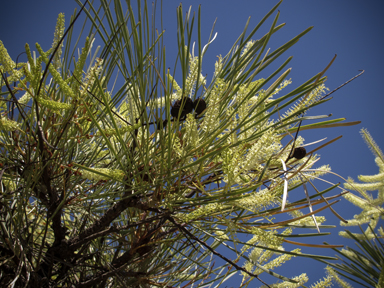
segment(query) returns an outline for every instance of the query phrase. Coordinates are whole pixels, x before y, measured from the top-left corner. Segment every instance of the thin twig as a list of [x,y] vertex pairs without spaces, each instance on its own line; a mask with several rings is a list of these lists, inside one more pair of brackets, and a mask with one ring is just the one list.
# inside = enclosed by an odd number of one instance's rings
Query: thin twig
[[194,235],[181,225],[177,223],[176,222],[170,215],[166,218],[175,225],[182,233],[186,234],[194,240],[198,242],[202,245],[204,246],[214,254],[233,266],[237,270],[243,271],[244,272],[250,276],[256,278],[265,285],[270,288],[270,286],[260,279],[258,275],[254,274],[239,266],[235,263],[229,259],[217,252],[207,244]]
[[5,83],[9,92],[11,95],[16,105],[20,112],[20,116],[23,118],[24,122],[31,133],[36,142],[38,141],[35,134],[33,132],[27,120],[26,121],[27,115],[24,115],[25,111],[21,109],[20,104],[13,92],[5,75],[1,69],[0,72]]
[[48,62],[47,64],[46,62],[46,67],[42,76],[36,95],[39,95],[39,93],[45,77],[48,72],[48,68],[54,57],[54,56],[70,30],[77,20],[85,6],[88,2],[88,0],[86,0],[85,3],[84,3],[74,19],[64,33],[54,50]]
[[292,153],[293,155],[293,151],[295,147],[295,143],[298,136],[299,131],[302,123],[302,120],[300,120],[299,125],[297,129],[296,134],[294,138],[294,141],[292,145],[290,153],[289,153],[287,158],[285,162],[286,162],[292,158],[293,158]]
[[362,72],[360,73],[349,80],[338,87],[321,98],[318,100],[320,101],[324,99],[341,88],[358,77],[362,75],[365,71],[366,70],[358,70]]
[[[117,113],[111,109],[111,112],[121,120],[127,124],[127,125],[132,126],[132,124],[127,121],[123,118]],[[104,106],[106,106],[106,104],[90,91],[87,88],[87,92],[93,97],[101,104]],[[83,85],[75,76],[74,74],[72,75],[75,80],[81,85]]]
[[[54,50],[48,62],[47,64],[46,62],[46,67],[42,76],[36,95],[39,95],[42,85],[46,76],[48,72],[48,68],[52,61],[61,44],[68,33],[80,15],[85,6],[88,2],[88,0],[86,0],[79,12],[64,33]],[[53,146],[45,139],[44,135],[43,130],[40,123],[39,110],[37,102],[35,106],[38,131],[38,135],[40,139],[44,141],[51,149],[58,150],[62,150],[59,148],[57,148]]]

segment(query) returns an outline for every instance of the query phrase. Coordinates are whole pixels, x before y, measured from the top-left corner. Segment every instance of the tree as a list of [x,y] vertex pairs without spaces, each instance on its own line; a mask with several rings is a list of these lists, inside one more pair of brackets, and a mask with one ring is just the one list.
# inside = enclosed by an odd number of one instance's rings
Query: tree
[[[138,9],[134,11],[129,0],[126,7],[119,1],[114,1],[112,9],[104,0],[98,8],[86,1],[79,13],[74,14],[66,30],[63,15],[59,14],[52,47],[46,52],[36,43],[37,56],[26,43],[26,63],[14,62],[0,42],[0,58],[2,78],[1,135],[1,221],[0,250],[2,262],[2,285],[54,287],[58,286],[93,287],[174,287],[178,286],[220,284],[240,270],[244,275],[242,285],[246,286],[261,273],[269,273],[280,279],[274,287],[297,287],[308,281],[305,272],[291,279],[273,272],[274,268],[296,256],[327,259],[332,257],[305,254],[298,249],[284,251],[283,242],[305,245],[285,238],[304,236],[292,233],[294,228],[317,228],[320,234],[324,217],[313,215],[335,203],[334,198],[339,196],[324,197],[335,185],[310,197],[305,185],[329,172],[329,166],[312,168],[318,158],[315,152],[329,143],[307,152],[299,130],[351,125],[356,123],[337,123],[345,119],[322,120],[330,116],[310,116],[306,114],[310,108],[327,101],[324,70],[284,95],[279,93],[292,82],[288,78],[290,57],[275,71],[264,79],[258,75],[312,28],[307,29],[274,51],[267,50],[267,43],[271,36],[285,25],[277,25],[278,11],[268,33],[257,40],[252,40],[259,28],[277,9],[281,1],[249,32],[245,29],[227,55],[218,59],[211,84],[201,73],[203,56],[210,43],[203,45],[200,36],[200,8],[197,14],[197,48],[190,40],[196,18],[189,9],[184,19],[181,5],[177,8],[178,24],[178,54],[176,60],[180,68],[171,72],[165,68],[166,56],[162,29],[156,30],[155,14],[150,17],[148,5],[137,1]],[[86,14],[91,26],[80,54],[75,57],[83,29],[74,44],[73,28],[81,12]],[[293,203],[287,203],[287,192],[302,186],[307,195],[302,199]],[[236,255],[234,260],[216,251],[218,247],[224,247]],[[251,240],[243,243],[238,236],[241,232],[253,235]],[[96,35],[100,38],[102,44],[94,50]],[[224,261],[218,267],[213,265],[216,258]],[[313,210],[312,205],[326,203],[323,207]],[[301,210],[307,206],[311,211],[305,215]]]
[[[341,275],[365,287],[375,287],[379,288],[384,286],[384,244],[382,240],[384,233],[382,225],[376,229],[379,220],[384,218],[384,213],[383,205],[384,201],[384,190],[383,186],[384,178],[384,155],[366,128],[361,130],[363,138],[376,157],[375,161],[379,169],[379,173],[375,175],[361,175],[357,178],[364,183],[356,183],[351,177],[344,186],[346,189],[358,192],[359,196],[352,193],[345,194],[344,197],[352,203],[362,209],[361,213],[354,216],[354,219],[348,220],[348,223],[339,223],[343,226],[359,226],[363,233],[353,233],[348,230],[339,232],[339,236],[352,239],[356,241],[356,248],[346,247],[346,249],[339,250],[335,249],[341,257],[339,263],[328,263],[327,271],[341,287],[353,287],[337,276]],[[377,198],[373,198],[373,193],[368,192],[377,190]],[[368,223],[367,227],[365,231],[361,227]]]

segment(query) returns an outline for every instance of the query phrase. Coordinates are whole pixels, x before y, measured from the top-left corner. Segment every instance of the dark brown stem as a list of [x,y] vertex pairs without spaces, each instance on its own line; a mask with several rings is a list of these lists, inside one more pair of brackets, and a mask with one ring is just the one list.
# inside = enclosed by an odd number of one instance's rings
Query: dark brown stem
[[244,272],[250,276],[256,278],[265,285],[270,288],[270,286],[263,281],[257,276],[259,275],[254,274],[239,266],[235,263],[229,259],[217,252],[207,244],[194,235],[181,225],[176,222],[170,215],[166,218],[175,225],[182,233],[187,235],[191,238],[207,248],[212,253],[225,261],[230,264],[236,269]]

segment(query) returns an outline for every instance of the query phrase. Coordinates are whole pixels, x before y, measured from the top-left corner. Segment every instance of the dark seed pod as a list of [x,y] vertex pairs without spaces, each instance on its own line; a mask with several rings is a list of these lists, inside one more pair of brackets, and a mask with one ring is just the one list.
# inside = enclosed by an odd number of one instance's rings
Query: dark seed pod
[[179,114],[180,106],[175,103],[171,109],[171,115],[173,118],[177,118]]
[[184,103],[185,101],[183,112],[184,112],[185,110],[186,114],[192,113],[193,109],[193,102],[191,98],[187,97],[183,97],[182,100]]
[[296,147],[293,152],[292,154],[292,158],[295,158],[299,160],[305,157],[306,155],[306,149],[303,147]]
[[171,113],[172,117],[177,118],[179,115],[180,110],[182,107],[182,110],[180,114],[180,118],[182,118],[193,111],[193,101],[188,97],[183,97],[179,100],[175,101],[175,102],[171,110]]
[[206,103],[204,99],[202,99],[198,98],[194,101],[193,106],[197,115],[201,114],[206,108]]
[[163,120],[159,119],[158,121],[157,119],[157,130],[161,130],[161,129],[166,127],[167,123],[167,119]]

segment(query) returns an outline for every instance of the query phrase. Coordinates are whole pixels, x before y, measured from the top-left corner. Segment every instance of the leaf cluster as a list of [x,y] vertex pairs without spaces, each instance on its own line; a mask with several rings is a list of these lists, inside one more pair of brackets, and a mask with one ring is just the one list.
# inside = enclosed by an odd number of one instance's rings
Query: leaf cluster
[[[323,235],[317,234],[291,234],[294,227],[322,229],[324,219],[313,215],[334,204],[333,197],[322,196],[338,185],[286,205],[282,212],[280,205],[283,194],[303,185],[328,173],[329,167],[311,168],[318,159],[313,150],[295,158],[292,153],[295,147],[303,144],[304,139],[296,136],[293,141],[284,140],[303,122],[301,130],[335,126],[343,119],[321,120],[330,116],[306,116],[309,109],[328,100],[321,97],[325,89],[324,70],[286,94],[280,92],[292,82],[286,78],[292,69],[287,67],[290,57],[268,76],[260,79],[260,73],[293,45],[312,28],[307,29],[274,51],[267,50],[269,38],[285,25],[277,25],[279,15],[278,11],[268,33],[255,40],[258,29],[277,9],[280,2],[251,31],[247,30],[249,22],[227,55],[216,61],[214,77],[209,85],[202,75],[202,58],[209,44],[203,46],[201,39],[201,12],[199,7],[196,18],[189,8],[184,18],[181,4],[177,10],[178,36],[178,52],[174,72],[167,70],[166,52],[163,40],[163,27],[156,29],[156,2],[151,15],[147,2],[136,1],[136,11],[130,1],[109,3],[102,0],[98,8],[88,1],[72,16],[69,27],[64,30],[64,15],[59,16],[52,48],[46,51],[36,43],[37,54],[26,44],[27,63],[12,62],[1,42],[2,102],[0,128],[1,195],[0,202],[2,285],[98,287],[174,287],[184,285],[219,285],[240,270],[244,274],[244,287],[260,273],[269,273],[286,282],[304,284],[305,275],[290,279],[271,271],[293,256],[324,258],[328,257],[301,253],[299,249],[284,251],[283,242],[307,246],[284,238]],[[205,109],[182,115],[170,111],[183,97],[193,100],[204,99]],[[87,16],[83,26],[90,25],[88,34],[83,28],[76,40],[74,26],[81,12]],[[220,245],[235,253],[235,261],[216,251]],[[252,240],[243,243],[239,238],[240,233],[253,234]],[[197,56],[191,39],[197,25]],[[226,263],[214,268],[214,258],[220,258]],[[183,111],[186,101],[180,101],[178,111]],[[311,213],[304,214],[299,210],[309,207]],[[312,205],[326,204],[313,211]],[[276,220],[282,213],[285,219]],[[244,266],[237,264],[242,259]]]

